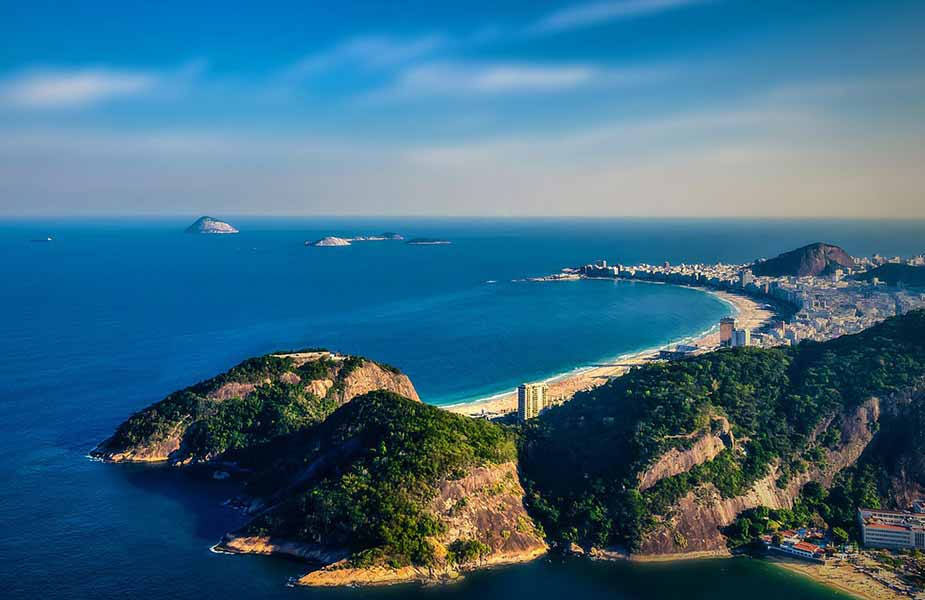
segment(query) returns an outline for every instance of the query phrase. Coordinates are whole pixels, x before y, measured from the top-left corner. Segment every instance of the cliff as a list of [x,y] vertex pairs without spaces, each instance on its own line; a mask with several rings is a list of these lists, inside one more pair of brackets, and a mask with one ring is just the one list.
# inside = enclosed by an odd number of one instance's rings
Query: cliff
[[207,216],[203,216],[198,219],[186,229],[186,233],[213,234],[235,234],[240,232],[235,227],[225,222]]
[[277,437],[321,421],[339,406],[362,394],[376,390],[388,390],[415,400],[420,400],[409,379],[395,369],[358,357],[342,356],[323,351],[273,354],[247,360],[222,374],[169,395],[163,400],[133,415],[91,453],[94,457],[113,462],[168,462],[174,466],[232,458],[247,447],[265,443]]
[[309,573],[298,580],[299,585],[316,586],[332,586],[352,584],[374,585],[415,580],[421,581],[453,579],[465,572],[490,566],[528,561],[544,554],[547,548],[542,536],[524,508],[524,491],[518,479],[516,463],[512,461],[503,464],[471,467],[461,479],[443,479],[436,487],[436,495],[428,502],[427,513],[442,525],[440,532],[428,540],[434,549],[435,560],[431,565],[394,567],[383,565],[356,567],[346,558]]
[[855,263],[854,259],[838,246],[822,243],[814,243],[780,255],[769,260],[755,262],[751,267],[752,272],[757,276],[815,276],[831,274],[837,268],[853,267]]
[[819,425],[808,442],[814,443],[818,434],[832,426],[841,433],[836,448],[823,450],[822,458],[782,487],[776,484],[780,475],[777,462],[771,466],[770,473],[753,483],[745,493],[725,498],[712,482],[704,483],[691,490],[672,507],[643,538],[638,556],[674,554],[678,555],[727,549],[727,541],[722,531],[746,510],[762,506],[774,509],[792,508],[804,484],[812,480],[828,487],[838,472],[855,463],[872,440],[880,417],[880,400],[873,397],[856,409]]

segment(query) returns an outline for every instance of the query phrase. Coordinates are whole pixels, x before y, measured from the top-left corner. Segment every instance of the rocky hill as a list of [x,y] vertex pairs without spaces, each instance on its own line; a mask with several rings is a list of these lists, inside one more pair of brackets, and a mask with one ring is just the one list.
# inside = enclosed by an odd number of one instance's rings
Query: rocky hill
[[203,216],[198,219],[186,229],[186,233],[213,234],[234,234],[239,233],[238,229],[227,223],[208,216]]
[[772,259],[755,262],[751,267],[752,272],[758,276],[817,276],[831,274],[835,269],[851,267],[855,265],[854,259],[838,246],[822,243],[814,243],[798,249],[784,253]]
[[[817,519],[852,530],[856,505],[871,502],[900,507],[925,484],[925,409],[921,392],[925,383],[925,310],[889,320],[864,332],[823,343],[805,342],[794,348],[723,350],[681,361],[647,365],[544,414],[526,429],[521,448],[521,467],[530,508],[557,545],[616,549],[635,554],[676,554],[723,550],[728,542],[746,538],[750,527],[739,524],[761,506],[766,524],[771,513],[778,525],[795,526]],[[808,485],[817,493],[805,496]]]
[[227,536],[219,547],[226,551],[249,552],[254,548],[291,548],[302,543],[301,553],[327,565],[301,579],[305,585],[338,585],[348,583],[379,583],[455,576],[458,572],[483,565],[532,559],[547,550],[542,537],[523,506],[523,491],[517,475],[514,434],[498,425],[461,416],[381,390],[360,396],[338,409],[321,425],[292,434],[242,460],[258,472],[245,489],[252,500],[248,508],[254,519],[242,529]]
[[228,459],[243,449],[320,422],[339,406],[364,393],[384,389],[418,401],[417,394],[409,379],[394,368],[358,357],[337,355],[326,351],[310,351],[273,354],[247,360],[222,374],[169,395],[163,400],[133,415],[92,452],[93,456],[112,462],[167,462],[178,465]]
[[303,559],[316,568],[299,583],[319,586],[444,579],[481,566],[529,560],[546,552],[545,537],[525,510],[523,489],[518,478],[515,436],[508,428],[458,415],[421,403],[408,378],[390,367],[361,358],[337,356],[322,350],[268,355],[246,361],[223,374],[180,391],[131,417],[92,454],[107,461],[165,461],[172,465],[232,471],[247,482],[242,495],[234,501],[251,519],[241,529],[228,533],[214,549],[233,553],[284,554]]

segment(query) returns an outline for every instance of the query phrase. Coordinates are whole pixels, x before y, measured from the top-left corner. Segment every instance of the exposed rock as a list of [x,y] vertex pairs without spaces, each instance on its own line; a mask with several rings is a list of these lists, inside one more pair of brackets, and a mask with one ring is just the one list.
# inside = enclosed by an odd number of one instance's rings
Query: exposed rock
[[220,542],[213,547],[216,551],[240,554],[283,555],[321,564],[331,564],[342,560],[347,557],[349,553],[342,549],[330,548],[315,544],[302,543],[276,539],[265,536],[237,536],[227,533]]
[[670,449],[640,475],[639,491],[643,491],[651,487],[662,479],[686,472],[695,466],[711,460],[726,448],[733,448],[734,440],[728,420],[724,417],[718,417],[712,421],[710,429],[698,433],[695,440],[688,449],[682,450],[675,448]]
[[[764,478],[756,482],[746,494],[730,498],[723,498],[712,484],[703,485],[690,492],[680,500],[666,520],[645,535],[641,546],[640,555],[684,554],[694,552],[726,550],[726,543],[720,529],[732,523],[742,511],[761,506],[772,508],[791,508],[803,485],[812,480],[826,487],[830,486],[837,472],[854,463],[873,439],[875,426],[880,417],[880,399],[872,398],[855,410],[838,418],[838,425],[842,432],[841,442],[835,450],[826,450],[826,460],[791,479],[784,490],[775,485],[778,475],[776,467]],[[821,433],[831,422],[831,418],[816,428],[815,434]]]
[[186,229],[186,233],[213,234],[235,234],[240,232],[234,227],[227,223],[208,216],[202,216]]
[[[547,547],[540,533],[524,508],[524,491],[518,478],[516,464],[509,462],[503,464],[473,468],[461,479],[447,480],[440,484],[438,493],[430,504],[430,510],[445,526],[445,532],[431,541],[441,559],[431,568],[412,567],[390,568],[381,566],[355,568],[347,561],[338,562],[307,574],[297,582],[302,585],[318,586],[390,584],[417,580],[426,581],[453,579],[463,572],[488,566],[530,561],[546,553]],[[455,541],[478,541],[487,546],[488,552],[472,563],[458,564],[445,560],[447,550]]]

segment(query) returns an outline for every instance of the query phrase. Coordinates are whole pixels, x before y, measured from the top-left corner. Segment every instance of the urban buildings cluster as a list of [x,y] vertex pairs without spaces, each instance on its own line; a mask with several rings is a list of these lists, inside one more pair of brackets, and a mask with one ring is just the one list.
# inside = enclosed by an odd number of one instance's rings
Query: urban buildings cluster
[[735,322],[725,322],[720,325],[724,345],[733,346],[745,345],[768,346],[797,343],[803,340],[823,341],[847,334],[857,333],[887,318],[925,306],[925,290],[887,286],[878,281],[859,281],[848,277],[888,262],[897,262],[920,266],[925,265],[925,256],[920,255],[907,259],[896,257],[889,259],[875,256],[858,260],[855,267],[834,270],[829,276],[782,277],[754,276],[748,264],[664,264],[610,265],[604,260],[575,269],[566,269],[559,277],[581,276],[626,279],[708,287],[747,294],[760,299],[782,303],[791,307],[792,316],[786,321],[778,321],[760,333],[737,328]]

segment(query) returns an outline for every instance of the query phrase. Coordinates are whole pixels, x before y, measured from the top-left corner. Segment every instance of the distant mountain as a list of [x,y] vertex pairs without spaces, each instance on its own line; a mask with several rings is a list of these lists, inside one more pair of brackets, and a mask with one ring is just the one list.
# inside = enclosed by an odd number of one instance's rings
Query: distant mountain
[[202,216],[186,229],[186,233],[213,234],[234,234],[239,233],[239,230],[227,223],[208,216]]
[[784,253],[772,259],[755,262],[750,269],[756,276],[815,276],[831,274],[835,269],[855,266],[855,260],[841,248],[834,245],[817,242],[789,252]]
[[892,263],[888,263],[854,276],[853,279],[864,281],[869,281],[875,278],[889,285],[894,286],[901,283],[907,286],[918,287],[925,287],[925,267]]

